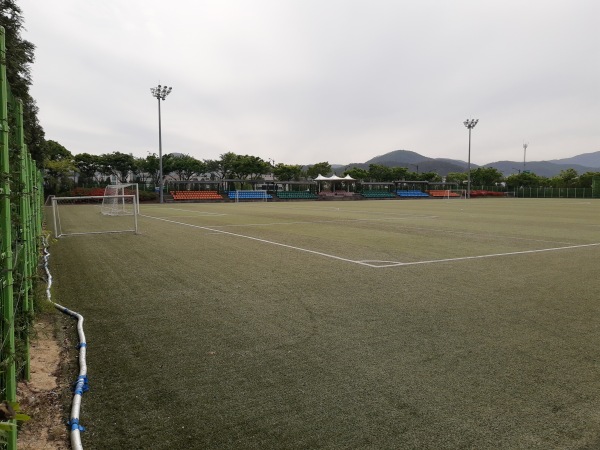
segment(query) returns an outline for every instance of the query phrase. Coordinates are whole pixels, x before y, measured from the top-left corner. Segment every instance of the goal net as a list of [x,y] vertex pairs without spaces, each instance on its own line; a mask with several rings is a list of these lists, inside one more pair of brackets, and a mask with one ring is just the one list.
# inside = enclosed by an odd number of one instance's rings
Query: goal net
[[[137,197],[133,195],[121,195],[105,196],[50,197],[47,202],[47,224],[53,228],[53,233],[56,238],[64,236],[92,234],[132,232],[138,234],[138,212]],[[114,213],[106,213],[105,202],[113,204]]]
[[[132,207],[136,207],[136,212],[139,213],[139,199],[138,184],[116,184],[106,186],[101,210],[102,214],[111,216],[120,215],[129,215],[133,214]],[[131,196],[135,196],[135,202],[131,203],[126,200],[127,196]]]

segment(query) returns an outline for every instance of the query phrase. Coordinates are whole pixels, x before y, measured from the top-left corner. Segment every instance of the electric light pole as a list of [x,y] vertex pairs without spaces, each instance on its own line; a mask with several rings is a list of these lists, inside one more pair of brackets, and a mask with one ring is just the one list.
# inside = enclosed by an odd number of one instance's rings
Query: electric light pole
[[468,177],[467,194],[467,198],[470,198],[471,192],[471,165],[470,161],[471,157],[471,130],[478,124],[478,119],[468,119],[462,123],[468,128],[469,133],[468,156]]
[[525,171],[526,167],[526,151],[529,143],[525,142],[523,143],[524,155],[523,171]]
[[170,93],[173,87],[161,86],[160,84],[156,87],[150,89],[153,97],[157,98],[158,102],[159,135],[159,186],[160,192],[159,197],[159,201],[162,205],[164,199],[163,196],[163,184],[164,186],[163,176],[162,146],[161,123],[161,100],[165,101],[165,99]]

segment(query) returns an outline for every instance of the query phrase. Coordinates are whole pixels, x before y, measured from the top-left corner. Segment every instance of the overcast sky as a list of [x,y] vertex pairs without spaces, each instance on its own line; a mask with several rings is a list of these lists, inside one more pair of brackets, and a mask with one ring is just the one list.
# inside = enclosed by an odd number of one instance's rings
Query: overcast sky
[[392,150],[407,149],[428,156],[467,160],[469,134],[462,122],[468,118],[480,119],[472,135],[472,163],[483,164],[499,160],[523,160],[523,141],[528,141],[527,161],[561,158],[600,150],[600,2],[596,0],[176,0],[161,2],[154,0],[19,0],[27,29],[23,37],[36,45],[32,93],[39,107],[39,117],[48,139],[56,140],[73,153],[101,154],[119,151],[141,157],[158,152],[158,103],[149,90],[160,83],[174,88],[162,105],[163,153],[180,152],[202,159],[214,159],[229,151],[290,164],[362,162]]

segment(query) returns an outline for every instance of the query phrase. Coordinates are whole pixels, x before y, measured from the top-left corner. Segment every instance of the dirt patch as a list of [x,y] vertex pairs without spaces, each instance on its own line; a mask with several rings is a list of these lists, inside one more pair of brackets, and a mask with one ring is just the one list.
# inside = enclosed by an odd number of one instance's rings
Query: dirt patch
[[56,450],[66,450],[70,448],[69,442],[68,429],[66,425],[68,414],[65,410],[63,397],[68,387],[61,379],[61,372],[62,362],[66,353],[66,342],[58,339],[56,331],[58,319],[56,315],[42,315],[34,326],[34,335],[30,347],[31,378],[30,382],[20,382],[18,386],[18,400],[22,412],[30,416],[31,420],[23,424],[18,434],[18,445],[20,450],[37,450],[41,449]]

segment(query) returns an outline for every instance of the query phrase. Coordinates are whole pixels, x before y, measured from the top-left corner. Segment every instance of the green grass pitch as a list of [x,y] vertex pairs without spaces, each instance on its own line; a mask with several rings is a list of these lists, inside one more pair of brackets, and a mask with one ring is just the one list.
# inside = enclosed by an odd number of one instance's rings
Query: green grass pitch
[[53,300],[84,315],[91,391],[84,396],[81,423],[89,429],[82,436],[85,449],[268,449],[350,449],[591,449],[600,447],[600,200],[458,199],[448,200],[141,205],[140,233],[62,237],[51,245],[51,270],[54,277]]

